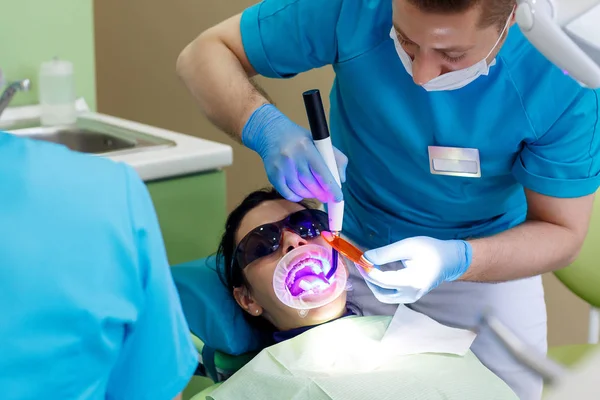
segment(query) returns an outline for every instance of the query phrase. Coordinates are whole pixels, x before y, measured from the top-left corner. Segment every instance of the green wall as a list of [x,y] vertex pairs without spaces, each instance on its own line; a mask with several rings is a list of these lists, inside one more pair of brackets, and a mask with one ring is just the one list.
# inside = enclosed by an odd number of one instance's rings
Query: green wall
[[78,97],[84,97],[89,106],[95,111],[96,105],[93,13],[93,0],[2,0],[0,7],[0,65],[6,81],[28,78],[32,80],[32,86],[30,92],[17,94],[10,105],[36,104],[38,97],[37,92],[38,70],[41,63],[55,56],[73,62],[76,76],[76,88]]
[[146,182],[154,204],[160,225],[170,264],[174,265],[205,257],[216,252],[225,224],[226,216],[226,187],[225,172],[221,170],[207,172],[160,181]]

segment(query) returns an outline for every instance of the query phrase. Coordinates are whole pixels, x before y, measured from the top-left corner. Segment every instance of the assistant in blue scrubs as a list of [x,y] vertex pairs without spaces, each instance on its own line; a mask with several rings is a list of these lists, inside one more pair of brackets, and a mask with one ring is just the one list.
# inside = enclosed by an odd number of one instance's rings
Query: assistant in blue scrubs
[[47,399],[80,399],[93,400],[116,399],[172,399],[183,390],[197,366],[197,357],[172,279],[156,215],[145,185],[131,168],[105,159],[71,152],[62,146],[19,138],[0,132],[0,397],[4,400]]
[[[343,191],[345,203],[344,234],[364,249],[373,249],[416,237],[414,249],[432,250],[450,246],[450,251],[438,253],[442,259],[457,252],[451,243],[466,243],[466,239],[488,237],[521,225],[527,218],[528,206],[525,190],[556,199],[578,198],[594,194],[600,184],[600,137],[598,133],[598,91],[583,89],[530,46],[516,25],[510,27],[505,41],[501,31],[502,47],[490,69],[464,87],[431,92],[416,84],[404,63],[394,39],[393,4],[408,6],[410,2],[385,0],[265,0],[242,12],[240,25],[244,54],[257,74],[273,78],[289,78],[306,71],[331,65],[336,75],[331,93],[330,120],[333,142],[349,159]],[[484,308],[493,307],[495,314],[535,348],[546,352],[546,316],[542,283],[538,272],[524,273],[501,284],[454,281],[462,275],[471,258],[470,249],[462,271],[452,278],[440,274],[439,286],[410,306],[448,325],[475,327]],[[480,359],[511,386],[522,399],[540,399],[543,381],[514,360],[486,329],[482,330],[472,348]],[[266,161],[276,159],[281,146],[276,137],[283,135],[290,141],[292,125],[257,109],[245,125],[242,140],[262,156],[267,173],[283,169]],[[479,153],[481,177],[447,176],[430,172],[429,146],[476,149]],[[352,270],[353,300],[368,314],[392,314],[397,306],[379,302],[357,271]],[[285,182],[294,182],[295,175],[269,176],[276,187],[286,189]],[[547,264],[565,263],[557,258]],[[297,166],[305,163],[300,154]],[[541,236],[547,231],[532,229]],[[546,264],[538,269],[551,270]]]

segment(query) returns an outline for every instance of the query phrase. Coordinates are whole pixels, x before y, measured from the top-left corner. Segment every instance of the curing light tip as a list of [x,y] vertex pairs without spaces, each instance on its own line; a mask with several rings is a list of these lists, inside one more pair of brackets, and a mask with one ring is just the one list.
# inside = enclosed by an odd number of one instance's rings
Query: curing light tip
[[[327,275],[326,276],[327,280],[330,280],[331,278],[335,273],[338,267],[338,253],[336,249],[332,247],[332,262],[331,267]],[[332,232],[332,233],[335,237],[339,237],[339,232]]]

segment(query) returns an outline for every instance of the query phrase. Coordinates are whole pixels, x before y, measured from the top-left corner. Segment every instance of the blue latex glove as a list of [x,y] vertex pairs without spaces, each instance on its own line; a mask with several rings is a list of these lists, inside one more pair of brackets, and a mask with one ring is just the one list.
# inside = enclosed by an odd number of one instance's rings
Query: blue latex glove
[[449,240],[445,241],[427,237],[412,237],[377,249],[366,251],[363,256],[378,267],[392,262],[401,261],[405,268],[388,271],[383,271],[375,268],[368,274],[360,268],[358,268],[376,298],[382,303],[395,304],[401,303],[405,304],[414,302],[443,282],[453,281],[461,277],[467,270],[471,264],[472,250],[470,243],[460,240]]
[[[310,132],[291,121],[270,103],[260,107],[252,114],[243,129],[242,136],[243,144],[258,153],[262,158],[269,181],[282,196],[291,201],[297,202],[303,199],[315,198],[324,203],[332,201],[338,202],[343,199],[342,192],[314,144]],[[341,182],[345,182],[345,171],[348,161],[347,157],[334,146],[334,152]]]

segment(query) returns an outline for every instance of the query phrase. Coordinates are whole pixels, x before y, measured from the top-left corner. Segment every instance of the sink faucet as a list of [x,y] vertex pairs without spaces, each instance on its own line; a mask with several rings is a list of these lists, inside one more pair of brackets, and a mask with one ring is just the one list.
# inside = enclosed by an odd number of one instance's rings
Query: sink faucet
[[0,97],[0,117],[3,112],[7,107],[18,90],[19,91],[28,91],[30,87],[30,79],[26,79],[18,81],[9,84]]

